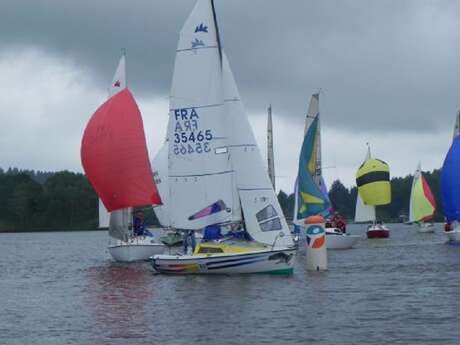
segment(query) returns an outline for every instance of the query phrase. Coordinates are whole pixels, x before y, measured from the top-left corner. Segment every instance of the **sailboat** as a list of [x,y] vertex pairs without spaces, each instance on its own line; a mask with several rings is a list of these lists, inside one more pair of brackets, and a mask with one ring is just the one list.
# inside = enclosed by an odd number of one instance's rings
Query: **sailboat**
[[[172,255],[155,255],[152,259],[153,268],[161,273],[187,274],[191,273],[206,274],[223,274],[257,273],[292,274],[295,251],[288,227],[270,181],[237,89],[229,63],[221,48],[213,0],[198,0],[182,29],[177,49],[170,101],[170,117],[168,127],[169,161],[169,205],[175,205],[168,210],[171,227],[189,232],[213,229],[216,236],[212,238],[205,236],[192,253]],[[218,237],[218,232],[226,230],[226,234]]]
[[367,153],[364,161],[356,173],[356,181],[358,189],[355,216],[355,221],[358,222],[372,221],[372,225],[369,226],[366,233],[368,238],[388,238],[390,234],[388,227],[381,222],[377,222],[376,217],[375,206],[380,205],[385,205],[391,203],[391,187],[390,182],[389,167],[384,161],[377,159],[371,158],[370,146],[368,145]]
[[[162,203],[154,182],[148,155],[141,114],[131,93],[127,87],[118,80],[114,80],[114,87],[120,87],[119,91],[115,93],[103,104],[93,114],[86,127],[83,135],[81,147],[81,159],[84,170],[89,180],[105,207],[110,212],[109,235],[116,242],[109,244],[109,252],[116,261],[130,261],[145,260],[154,254],[163,252],[164,246],[145,234],[135,234],[132,228],[133,216],[132,211],[134,207],[157,205]],[[119,65],[124,67],[124,54]]]
[[447,226],[444,232],[448,238],[450,244],[460,244],[460,226],[459,222],[460,218],[460,181],[459,177],[460,171],[460,110],[456,116],[453,138],[453,141],[449,150],[445,158],[441,172],[441,191],[444,215],[446,218]]
[[[319,100],[319,94],[313,94],[311,98],[306,118],[304,139],[299,159],[298,174],[295,189],[295,203],[293,221],[297,226],[304,227],[305,221],[309,216],[318,215],[329,215],[330,203],[322,173],[320,123]],[[359,236],[347,234],[336,228],[326,228],[326,244],[328,249],[349,249],[358,241]]]
[[267,130],[267,158],[268,174],[272,183],[274,191],[275,190],[276,192],[275,177],[274,153],[273,148],[273,134],[272,113],[272,109],[271,104],[268,109]]
[[419,232],[434,232],[434,226],[432,222],[430,222],[433,218],[436,207],[435,199],[428,184],[423,176],[421,169],[421,165],[420,162],[414,174],[411,191],[409,210],[409,222],[414,223],[418,223],[419,228],[418,229]]

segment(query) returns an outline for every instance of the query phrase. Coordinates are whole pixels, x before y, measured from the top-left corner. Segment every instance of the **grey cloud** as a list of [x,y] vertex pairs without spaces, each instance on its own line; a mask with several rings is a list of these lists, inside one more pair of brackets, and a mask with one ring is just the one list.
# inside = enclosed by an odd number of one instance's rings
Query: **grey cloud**
[[[322,105],[323,121],[330,127],[367,131],[432,130],[452,126],[453,116],[460,104],[459,97],[460,81],[455,72],[459,70],[460,38],[456,25],[460,18],[460,4],[454,1],[343,1],[291,0],[287,1],[247,0],[215,0],[223,43],[229,57],[243,97],[249,110],[255,112],[263,111],[268,103],[273,103],[276,114],[301,124],[310,93],[323,89]],[[70,2],[59,0],[35,1],[19,0],[1,3],[0,39],[1,49],[10,49],[16,45],[34,45],[59,55],[63,55],[90,69],[101,89],[111,78],[121,46],[128,49],[129,83],[137,94],[167,97],[169,92],[178,33],[195,0],[155,0],[119,1],[107,0]]]

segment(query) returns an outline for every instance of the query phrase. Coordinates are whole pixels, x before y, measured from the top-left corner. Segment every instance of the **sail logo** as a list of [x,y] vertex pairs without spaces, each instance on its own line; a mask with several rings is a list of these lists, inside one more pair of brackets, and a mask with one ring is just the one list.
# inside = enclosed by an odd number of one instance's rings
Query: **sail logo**
[[113,86],[116,87],[120,87],[121,85],[120,81],[118,79],[114,84]]
[[208,33],[208,27],[202,23],[196,27],[194,32],[197,33],[199,32],[203,32]]
[[202,40],[200,40],[196,38],[195,39],[195,40],[191,42],[192,46],[192,50],[194,48],[200,47],[204,47],[205,45]]
[[308,228],[306,233],[307,245],[312,248],[316,249],[320,248],[324,245],[326,240],[325,236],[325,232],[323,228],[321,226],[317,225],[313,225]]

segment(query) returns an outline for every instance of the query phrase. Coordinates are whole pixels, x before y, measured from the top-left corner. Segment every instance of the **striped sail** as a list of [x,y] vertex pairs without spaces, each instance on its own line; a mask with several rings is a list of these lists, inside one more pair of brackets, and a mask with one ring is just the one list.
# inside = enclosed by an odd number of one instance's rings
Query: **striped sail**
[[420,162],[414,175],[411,191],[410,199],[409,216],[409,221],[412,222],[428,221],[432,219],[435,211],[435,200],[433,195],[422,173]]
[[169,164],[169,204],[175,206],[168,209],[172,227],[182,229],[200,229],[211,224],[229,222],[234,219],[234,196],[233,171],[228,152],[228,144],[224,114],[224,103],[222,83],[222,60],[218,34],[214,13],[213,2],[209,0],[198,0],[181,31],[177,49],[170,98],[170,108],[168,130]]
[[294,222],[301,222],[301,220],[313,215],[321,214],[329,209],[330,205],[328,198],[323,193],[319,185],[315,181],[315,175],[317,160],[317,147],[318,143],[317,138],[317,133],[319,129],[319,117],[316,116],[311,123],[305,135],[299,159],[297,183],[297,194],[296,192],[297,204]]
[[269,245],[275,244],[275,248],[289,246],[293,244],[289,229],[266,169],[238,91],[230,66],[225,54],[223,54],[223,77],[225,101],[225,117],[229,138],[229,148],[232,164],[236,173],[236,185],[244,216],[244,221],[248,234],[256,241]]

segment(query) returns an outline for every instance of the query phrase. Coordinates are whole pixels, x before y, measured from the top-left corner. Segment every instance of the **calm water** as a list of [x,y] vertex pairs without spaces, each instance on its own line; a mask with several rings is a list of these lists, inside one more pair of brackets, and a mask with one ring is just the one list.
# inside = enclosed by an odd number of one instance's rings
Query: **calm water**
[[[299,252],[294,275],[290,277],[268,276],[168,276],[154,275],[149,264],[119,264],[112,262],[106,249],[108,240],[105,232],[83,232],[0,234],[0,344],[83,344],[325,344],[459,344],[460,280],[460,247],[444,245],[440,226],[435,234],[418,234],[411,226],[393,225],[390,240],[362,240],[354,250],[329,252],[329,271],[321,273],[304,271],[305,252]],[[363,233],[364,227],[351,226],[351,233]]]

